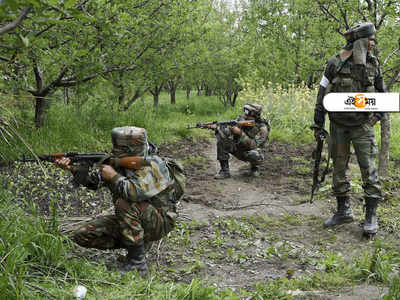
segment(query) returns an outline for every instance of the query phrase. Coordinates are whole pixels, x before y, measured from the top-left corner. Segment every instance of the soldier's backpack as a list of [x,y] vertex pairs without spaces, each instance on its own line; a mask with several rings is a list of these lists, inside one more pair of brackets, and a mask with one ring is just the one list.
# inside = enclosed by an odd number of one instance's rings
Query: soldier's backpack
[[168,170],[170,174],[173,178],[175,182],[174,185],[174,192],[175,200],[178,201],[183,197],[186,184],[186,178],[182,164],[174,159],[165,157],[164,159],[165,159]]

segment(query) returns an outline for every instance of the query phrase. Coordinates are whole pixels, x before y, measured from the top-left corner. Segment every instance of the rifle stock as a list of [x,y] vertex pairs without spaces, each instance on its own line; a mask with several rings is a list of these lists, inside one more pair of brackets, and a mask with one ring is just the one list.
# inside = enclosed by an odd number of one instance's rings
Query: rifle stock
[[119,167],[117,166],[133,169],[139,169],[144,165],[145,161],[144,157],[136,156],[127,156],[129,157],[124,157],[119,159],[117,158],[110,158],[110,165],[114,167]]
[[[38,158],[43,161],[54,162],[64,157],[70,158],[72,164],[84,164],[93,165],[97,163],[106,164],[110,165],[115,168],[118,167],[123,167],[133,169],[140,169],[145,163],[144,157],[138,156],[130,156],[119,158],[113,157],[105,153],[92,153],[84,154],[73,152],[59,152],[43,155],[39,155]],[[36,160],[31,159],[27,159],[23,158],[22,162],[31,162]]]

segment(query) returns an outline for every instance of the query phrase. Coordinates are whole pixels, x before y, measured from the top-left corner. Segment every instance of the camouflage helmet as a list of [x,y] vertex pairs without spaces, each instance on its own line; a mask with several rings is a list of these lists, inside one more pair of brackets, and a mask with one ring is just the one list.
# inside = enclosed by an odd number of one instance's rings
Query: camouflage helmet
[[132,126],[125,126],[123,127],[117,127],[111,130],[111,134],[113,149],[114,154],[118,155],[122,155],[127,154],[132,155],[147,156],[149,147],[147,139],[147,134],[146,129]]
[[243,108],[245,115],[256,117],[260,117],[261,115],[262,110],[262,106],[258,104],[245,104]]
[[356,25],[352,27],[344,33],[344,36],[348,43],[349,42],[353,42],[361,38],[367,38],[376,33],[376,30],[374,24],[370,22],[365,22],[367,23],[361,23]]

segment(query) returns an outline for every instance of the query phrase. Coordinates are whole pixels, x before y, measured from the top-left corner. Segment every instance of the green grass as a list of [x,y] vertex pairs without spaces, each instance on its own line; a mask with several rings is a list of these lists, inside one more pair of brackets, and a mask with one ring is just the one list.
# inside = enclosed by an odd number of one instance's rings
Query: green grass
[[200,281],[195,279],[188,284],[162,281],[154,271],[148,279],[144,280],[138,277],[133,280],[128,276],[121,277],[118,272],[109,272],[104,266],[91,263],[82,258],[77,258],[72,255],[74,246],[67,237],[58,233],[57,218],[51,218],[46,220],[37,214],[36,208],[32,205],[29,215],[12,202],[11,195],[0,189],[0,291],[1,299],[71,299],[72,291],[76,285],[81,284],[88,288],[88,296],[84,299],[189,299],[193,300],[214,299],[238,299],[238,295],[228,289],[223,291],[216,291],[215,287],[205,285]]
[[[80,105],[66,105],[54,98],[49,109],[44,126],[39,129],[33,127],[33,113],[24,110],[24,122],[19,122],[18,131],[37,153],[42,153],[66,151],[76,151],[85,152],[104,151],[111,148],[110,133],[112,128],[127,125],[132,126],[145,127],[148,132],[149,140],[158,143],[173,141],[183,138],[197,138],[201,136],[213,136],[211,131],[199,129],[188,130],[185,126],[203,122],[236,118],[240,111],[240,107],[224,107],[215,96],[208,97],[204,96],[193,96],[187,101],[182,90],[177,93],[177,104],[171,106],[168,93],[162,93],[158,107],[153,107],[152,97],[148,95],[134,103],[128,111],[119,111],[117,106],[108,101],[101,101],[98,96],[89,96],[85,103]],[[19,143],[12,143],[10,148],[4,142],[0,146],[0,153],[12,158],[20,157],[27,150]],[[17,118],[22,117],[21,111],[14,108]]]
[[[120,277],[118,273],[107,271],[104,266],[74,256],[74,246],[67,237],[59,234],[56,217],[46,220],[39,216],[35,207],[31,205],[29,215],[12,201],[12,196],[0,190],[0,294],[7,299],[44,299],[48,298],[69,299],[74,286],[81,284],[88,288],[88,299],[123,299],[127,298],[144,299],[236,299],[250,297],[257,299],[290,299],[288,291],[321,289],[334,290],[341,286],[368,281],[389,286],[389,291],[384,299],[396,299],[400,294],[400,283],[398,276],[400,261],[398,250],[379,241],[373,253],[362,253],[351,264],[341,256],[327,252],[314,262],[322,271],[290,280],[283,278],[266,282],[257,283],[252,291],[219,290],[213,286],[196,278],[188,284],[180,283],[160,277],[154,271],[151,278],[145,280]],[[292,87],[286,90],[278,87],[258,90],[258,92],[244,90],[236,107],[225,107],[214,97],[194,96],[188,101],[182,91],[178,92],[176,105],[169,104],[169,95],[162,93],[159,106],[154,109],[151,97],[147,95],[138,101],[126,112],[120,112],[116,106],[111,104],[111,95],[101,90],[95,95],[90,95],[79,105],[64,105],[56,93],[50,107],[45,125],[39,131],[32,127],[32,111],[28,109],[21,111],[14,107],[19,125],[19,131],[37,153],[65,151],[105,151],[111,149],[110,132],[114,126],[131,125],[145,127],[148,131],[149,139],[157,143],[173,141],[183,138],[213,137],[212,132],[199,129],[187,130],[185,125],[208,121],[234,119],[241,111],[241,104],[249,102],[257,102],[264,105],[264,114],[271,124],[271,139],[298,145],[314,143],[312,133],[308,127],[312,124],[315,91]],[[276,227],[282,228],[283,222],[262,218],[249,221],[222,217],[215,224],[215,237],[207,241],[210,247],[221,247],[226,238],[221,232],[230,232],[235,236],[249,240],[254,239],[254,223],[268,231]],[[390,194],[389,201],[380,207],[382,229],[396,231],[400,227],[399,214],[398,183],[386,182],[383,189]],[[400,160],[400,115],[391,114],[391,158]],[[1,143],[0,152],[10,158],[20,157],[25,150],[21,144],[13,143],[11,147]],[[191,244],[188,234],[189,226],[182,225],[175,230],[172,239],[180,235],[188,248]],[[231,260],[238,261],[245,258],[241,252],[232,246],[227,252]],[[193,264],[181,272],[200,271],[203,263],[195,256]],[[271,248],[271,254],[286,256],[287,244],[282,247]],[[201,165],[202,157],[194,155],[185,159],[188,163]],[[300,221],[292,216],[283,223],[294,224]],[[217,250],[211,254],[218,259],[224,256]],[[301,165],[299,173],[304,174],[310,171]],[[399,178],[392,163],[392,177]],[[203,250],[198,248],[196,254],[201,255]],[[376,128],[377,134],[379,144],[379,127]],[[280,236],[274,236],[278,244]],[[305,161],[295,160],[302,165]],[[53,217],[58,213],[53,209]]]

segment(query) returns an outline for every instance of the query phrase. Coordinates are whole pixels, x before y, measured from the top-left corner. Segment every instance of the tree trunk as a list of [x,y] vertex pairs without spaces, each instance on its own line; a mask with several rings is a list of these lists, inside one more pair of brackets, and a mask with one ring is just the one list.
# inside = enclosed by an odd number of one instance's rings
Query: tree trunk
[[238,92],[235,91],[233,97],[232,104],[233,108],[236,104],[237,99],[238,95]]
[[67,87],[65,87],[64,90],[64,103],[65,105],[69,105],[70,101],[69,100],[69,91]]
[[201,87],[199,84],[197,87],[197,96],[201,96]]
[[389,160],[390,138],[390,117],[388,113],[385,113],[384,116],[381,121],[381,150],[379,154],[379,163],[378,170],[379,176],[383,179],[387,177],[388,176]]
[[171,88],[170,93],[171,104],[176,104],[176,87],[172,87],[174,88]]
[[46,105],[45,100],[43,96],[35,96],[35,101],[36,99],[35,106],[35,120],[34,118],[35,126],[36,128],[40,128],[43,125],[44,121],[45,111]]
[[205,96],[211,96],[212,95],[212,91],[206,84],[205,89]]
[[189,100],[190,98],[191,89],[192,88],[188,87],[186,89],[186,99]]
[[159,101],[159,95],[158,93],[154,93],[153,96],[153,103],[154,107],[158,107]]
[[152,95],[153,95],[153,103],[154,107],[157,107],[159,103],[159,96],[163,87],[163,84],[162,84],[159,86],[155,85],[154,89],[153,90],[149,90]]
[[148,89],[147,87],[146,89],[142,90],[136,90],[134,94],[131,98],[126,104],[123,109],[124,111],[128,110],[131,105],[145,93]]

